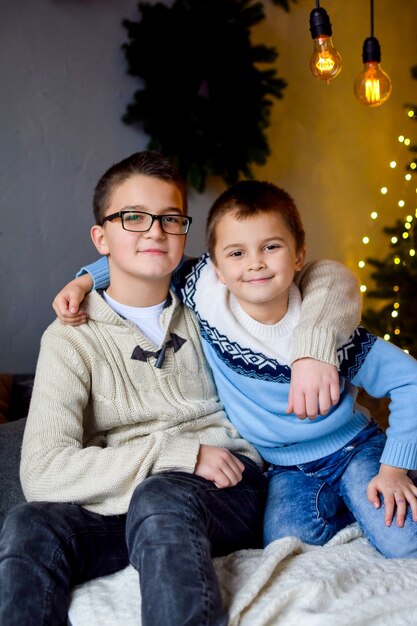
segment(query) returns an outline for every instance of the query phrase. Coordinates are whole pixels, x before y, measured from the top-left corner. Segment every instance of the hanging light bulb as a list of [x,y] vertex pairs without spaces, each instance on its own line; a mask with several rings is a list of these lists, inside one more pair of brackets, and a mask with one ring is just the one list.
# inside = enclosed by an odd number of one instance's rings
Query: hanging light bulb
[[373,107],[379,106],[387,101],[391,93],[392,87],[390,78],[382,69],[380,65],[381,55],[380,46],[378,40],[374,37],[368,37],[363,44],[363,59],[364,65],[363,70],[357,78],[354,85],[354,93],[361,103]]
[[317,78],[325,81],[328,83],[336,77],[340,73],[342,65],[341,56],[333,45],[331,36],[332,32],[330,20],[328,15],[325,9],[319,6],[319,1],[316,0],[316,8],[311,11],[310,16],[310,29],[311,35],[314,40],[314,50],[310,62],[310,68],[313,75]]
[[381,57],[381,51],[378,39],[373,36],[373,0],[370,0],[371,28],[371,36],[365,39],[363,46],[362,58],[364,65],[363,69],[357,78],[354,84],[354,92],[356,96],[362,104],[373,107],[379,106],[387,101],[391,93],[392,87],[390,78],[382,69],[380,65]]

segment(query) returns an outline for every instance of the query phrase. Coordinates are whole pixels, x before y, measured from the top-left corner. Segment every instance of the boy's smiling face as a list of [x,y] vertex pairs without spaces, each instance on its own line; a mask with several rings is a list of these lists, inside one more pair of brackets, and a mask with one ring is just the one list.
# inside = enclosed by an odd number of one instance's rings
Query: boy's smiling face
[[294,238],[281,216],[273,212],[265,212],[243,219],[237,219],[234,213],[227,213],[216,226],[216,240],[213,260],[219,280],[226,285],[248,315],[261,323],[270,324],[278,322],[286,313],[288,306],[288,292],[295,273],[302,268],[305,254],[304,249],[297,251]]
[[[149,306],[163,301],[167,296],[172,272],[180,262],[183,253],[186,237],[182,235],[175,235],[164,233],[159,222],[155,220],[149,232],[133,232],[123,229],[120,217],[113,220],[105,222],[103,226],[94,225],[91,234],[99,253],[108,255],[110,274],[110,286],[108,290],[109,295],[118,301],[131,306]],[[181,191],[173,184],[147,175],[133,175],[123,182],[114,187],[105,216],[124,210],[138,210],[157,215],[172,214],[184,215]]]

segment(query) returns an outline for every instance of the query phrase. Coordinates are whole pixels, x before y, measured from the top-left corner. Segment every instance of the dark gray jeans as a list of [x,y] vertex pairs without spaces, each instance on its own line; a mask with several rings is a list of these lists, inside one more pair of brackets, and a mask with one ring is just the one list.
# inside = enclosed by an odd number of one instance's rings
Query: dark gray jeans
[[130,562],[140,574],[143,626],[225,626],[227,621],[211,557],[223,555],[239,549],[261,547],[263,513],[266,490],[266,479],[252,461],[240,456],[246,467],[242,480],[235,488],[219,489],[205,479],[184,472],[166,472],[148,478],[135,489],[127,515],[105,516],[95,514],[75,504],[44,503],[25,503],[14,508],[6,518],[0,538],[0,626],[65,626],[67,622],[68,601],[71,588],[85,581],[120,570]]

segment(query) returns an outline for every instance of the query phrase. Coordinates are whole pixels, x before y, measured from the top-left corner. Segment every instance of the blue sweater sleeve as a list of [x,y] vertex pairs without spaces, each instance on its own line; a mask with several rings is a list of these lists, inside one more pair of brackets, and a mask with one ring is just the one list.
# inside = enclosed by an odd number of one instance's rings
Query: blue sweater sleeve
[[[387,441],[381,459],[381,463],[408,469],[417,469],[417,361],[392,344],[374,336],[360,328],[361,334],[362,349],[358,351],[351,348],[351,353],[349,357],[342,360],[341,367],[342,371],[346,361],[350,363],[350,372],[351,376],[347,376],[353,384],[364,389],[373,397],[390,397],[390,408],[389,425],[387,432]],[[345,347],[345,358],[349,349]]]
[[95,262],[83,267],[77,272],[76,277],[80,276],[86,273],[89,273],[93,280],[93,289],[104,289],[108,287],[110,282],[110,276],[107,256],[102,256]]

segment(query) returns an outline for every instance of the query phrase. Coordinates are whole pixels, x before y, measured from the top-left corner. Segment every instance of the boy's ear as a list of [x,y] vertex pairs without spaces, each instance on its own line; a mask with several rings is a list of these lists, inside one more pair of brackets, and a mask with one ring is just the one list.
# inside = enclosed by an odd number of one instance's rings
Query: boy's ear
[[92,240],[96,248],[100,254],[104,255],[108,255],[109,253],[104,230],[103,226],[100,226],[96,224],[91,227],[90,233]]
[[297,253],[296,257],[295,268],[296,271],[300,271],[302,268],[304,264],[306,252],[305,248],[303,248]]

